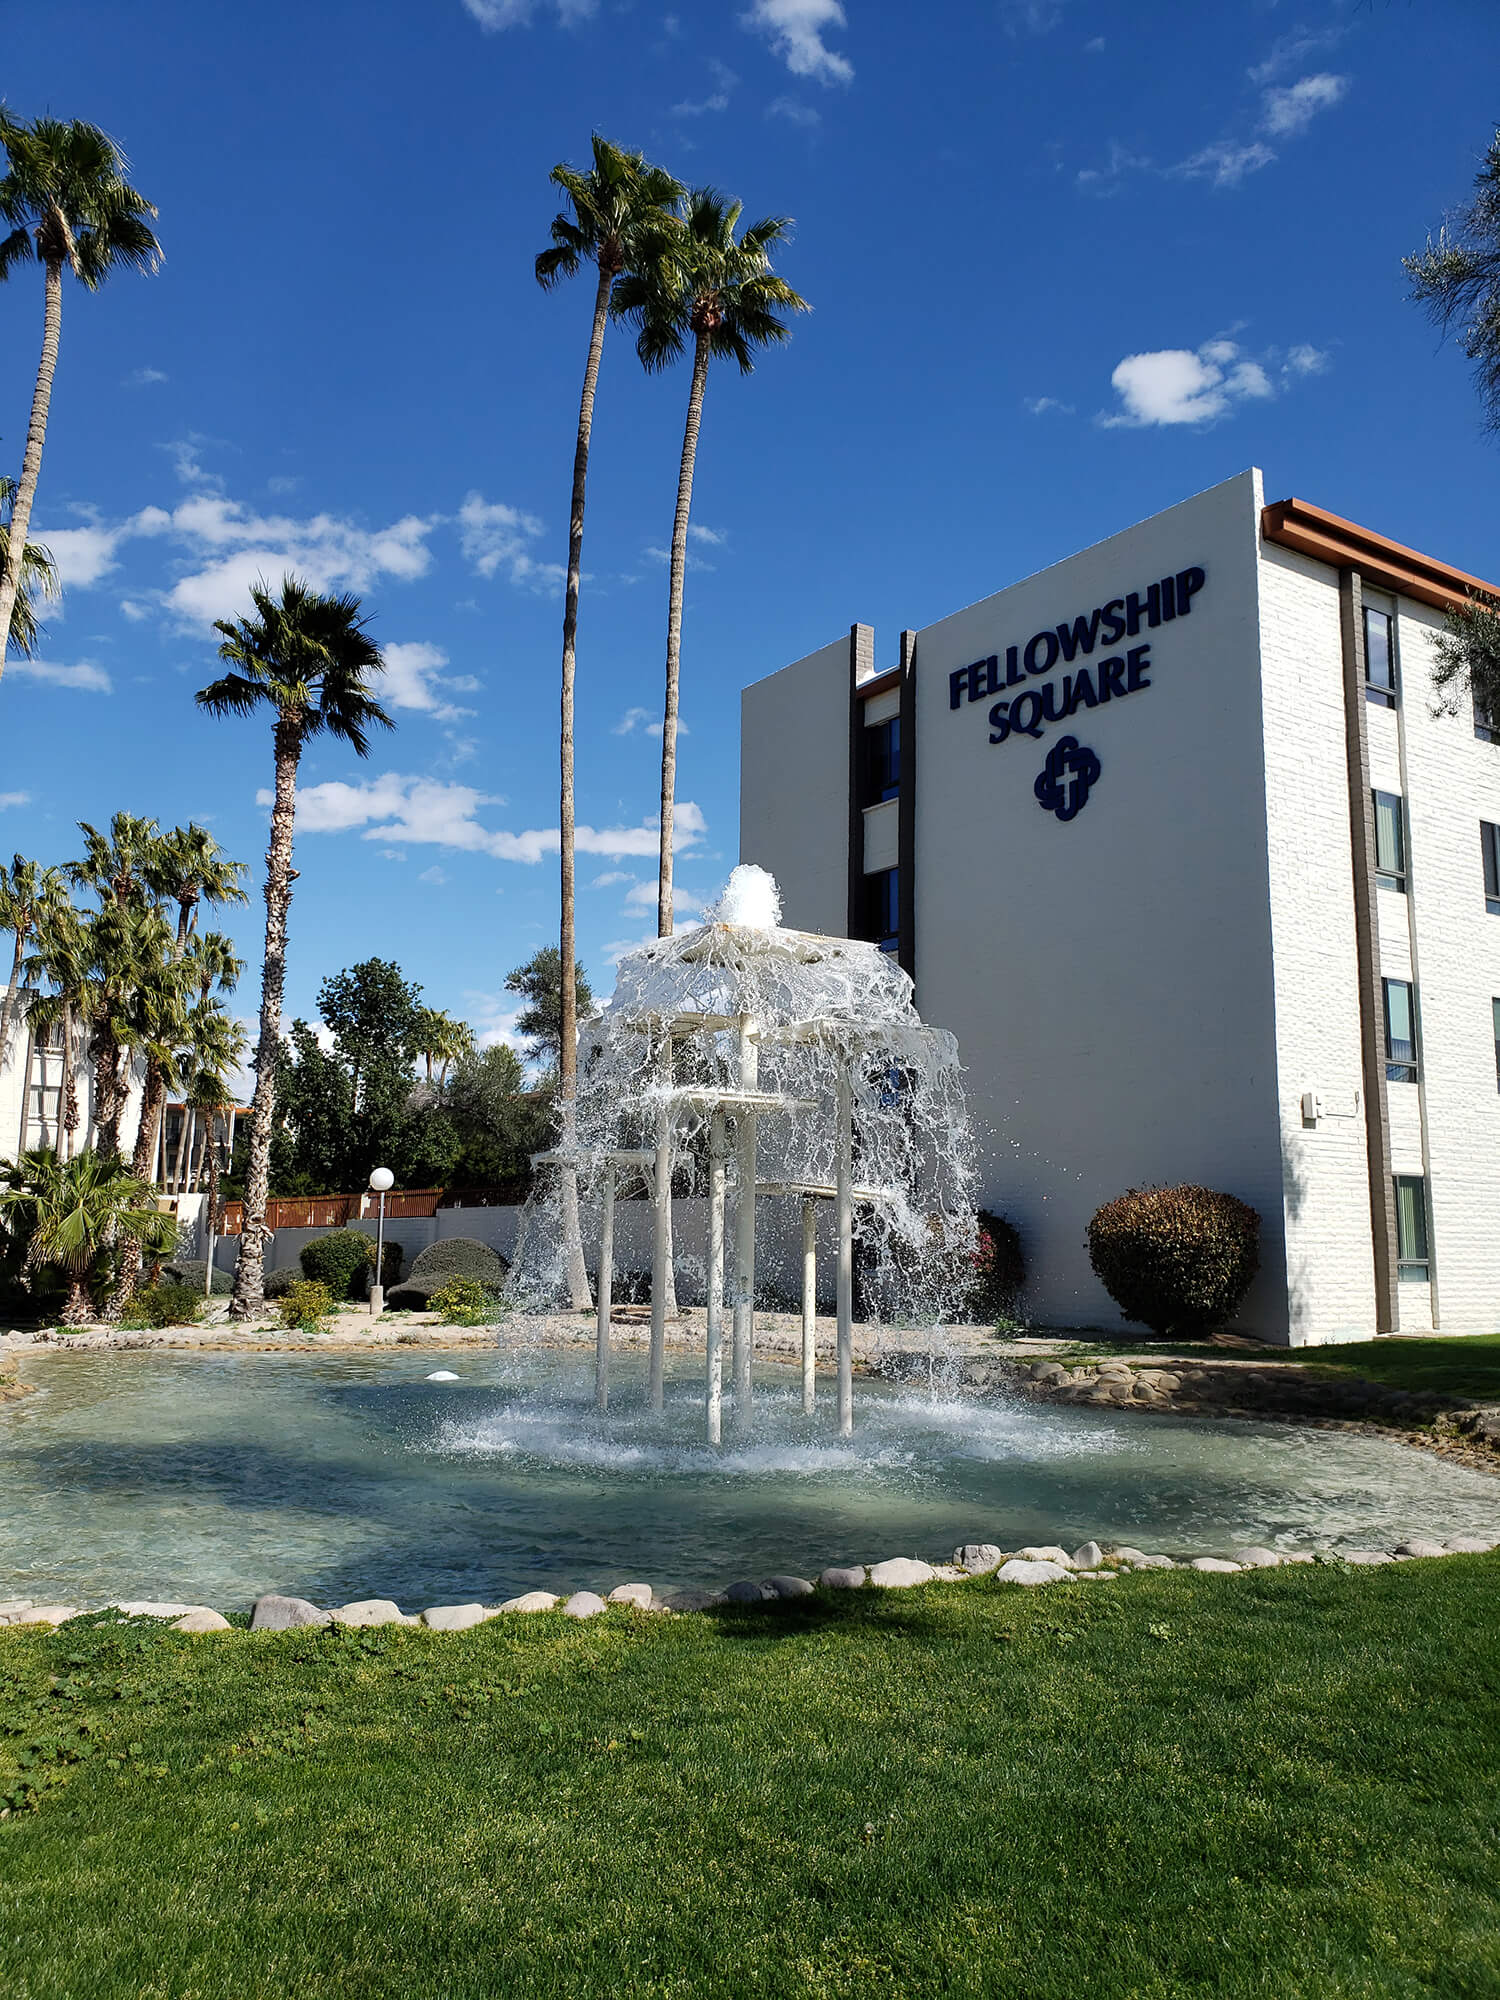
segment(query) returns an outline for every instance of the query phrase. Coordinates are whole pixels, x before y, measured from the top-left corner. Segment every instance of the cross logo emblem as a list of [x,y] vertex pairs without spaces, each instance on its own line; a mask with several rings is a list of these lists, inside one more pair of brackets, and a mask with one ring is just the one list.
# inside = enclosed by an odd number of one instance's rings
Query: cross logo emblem
[[1079,744],[1075,737],[1068,735],[1061,739],[1047,756],[1043,770],[1034,783],[1035,796],[1043,808],[1056,814],[1059,821],[1069,821],[1081,811],[1101,773],[1100,761],[1092,750]]

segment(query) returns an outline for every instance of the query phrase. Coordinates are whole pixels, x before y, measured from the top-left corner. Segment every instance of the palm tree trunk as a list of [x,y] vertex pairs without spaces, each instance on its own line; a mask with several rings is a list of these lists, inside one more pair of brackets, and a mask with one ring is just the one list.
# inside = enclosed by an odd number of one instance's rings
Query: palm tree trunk
[[92,1301],[86,1282],[75,1277],[69,1280],[67,1298],[61,1316],[60,1323],[69,1326],[86,1325],[93,1317]]
[[59,1158],[72,1158],[74,1137],[80,1118],[78,1102],[73,1039],[74,1030],[71,1009],[65,1006],[62,1015],[62,1051],[60,1101],[61,1136],[58,1148]]
[[682,449],[670,565],[669,606],[661,776],[658,920],[658,936],[669,937],[673,930],[673,837],[679,701],[681,628],[687,544],[696,456],[710,355],[705,335],[698,335]]
[[53,382],[60,346],[62,283],[61,262],[49,258],[45,270],[44,333],[21,474],[13,499],[6,561],[0,572],[0,675],[3,671],[36,488],[39,477]]
[[4,1000],[0,1007],[0,1073],[3,1073],[8,1052],[16,999],[23,961],[26,930],[25,924],[18,920],[12,969]]
[[[148,1064],[143,1086],[140,1115],[131,1164],[131,1173],[144,1182],[151,1182],[158,1129],[165,1097],[165,1081],[160,1065],[153,1061]],[[116,1321],[137,1291],[143,1263],[143,1249],[139,1238],[127,1236],[121,1248],[117,1280],[105,1305],[104,1318]]]
[[[581,395],[571,498],[569,555],[564,614],[560,726],[560,1009],[559,1090],[562,1150],[572,1152],[576,1143],[577,1042],[575,876],[574,698],[576,643],[587,476],[593,412],[614,274],[601,262],[587,362]],[[562,1220],[568,1289],[574,1310],[586,1310],[593,1299],[585,1266],[579,1219],[577,1174],[570,1164],[561,1171]]]
[[204,1160],[211,1142],[212,1113],[207,1113],[201,1121],[195,1112],[191,1114],[193,1122],[193,1139],[188,1168],[188,1186],[190,1191],[201,1191]]
[[229,1315],[239,1321],[263,1309],[269,1163],[285,974],[288,907],[291,899],[292,854],[298,765],[302,743],[297,719],[282,713],[275,727],[275,785],[265,887],[266,920],[259,1032],[256,1057],[257,1080],[251,1106],[244,1216]]

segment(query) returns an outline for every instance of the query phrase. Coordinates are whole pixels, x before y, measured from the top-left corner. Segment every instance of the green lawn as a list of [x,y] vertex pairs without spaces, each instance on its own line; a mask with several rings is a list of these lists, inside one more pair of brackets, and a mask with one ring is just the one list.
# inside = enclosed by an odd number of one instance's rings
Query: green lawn
[[41,1636],[0,1630],[0,1790],[39,1782],[41,1805],[0,1822],[0,1986],[10,2000],[427,1995],[971,1995],[1043,2000],[1500,1995],[1500,1556],[1356,1571],[1318,1567],[1218,1577],[1176,1572],[1029,1593],[989,1582],[828,1596],[795,1607],[672,1618],[506,1618],[472,1632],[182,1636],[117,1623]]
[[1450,1337],[1388,1338],[1335,1346],[1233,1350],[1202,1343],[1172,1343],[1149,1339],[1076,1343],[1078,1359],[1114,1356],[1133,1360],[1145,1354],[1178,1354],[1206,1361],[1238,1361],[1262,1365],[1284,1363],[1331,1370],[1415,1393],[1439,1393],[1476,1401],[1500,1401],[1500,1335]]

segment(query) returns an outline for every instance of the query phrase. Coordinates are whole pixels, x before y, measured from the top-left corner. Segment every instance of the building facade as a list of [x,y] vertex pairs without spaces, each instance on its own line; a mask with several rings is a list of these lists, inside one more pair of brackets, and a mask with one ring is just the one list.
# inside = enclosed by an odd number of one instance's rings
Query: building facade
[[1261,1270],[1237,1324],[1261,1338],[1294,1345],[1366,1338],[1376,1331],[1500,1331],[1500,727],[1471,712],[1436,714],[1430,667],[1446,609],[1489,585],[1299,500],[1265,504],[1260,473],[1251,470],[923,629],[901,633],[896,664],[881,672],[867,625],[744,690],[740,854],[778,876],[788,925],[871,937],[900,957],[924,1017],[957,1033],[983,1161],[983,1200],[1020,1229],[1028,1265],[1028,1308],[1039,1325],[1119,1327],[1119,1314],[1088,1264],[1084,1230],[1098,1206],[1131,1187],[1194,1181],[1238,1195],[1261,1215]]

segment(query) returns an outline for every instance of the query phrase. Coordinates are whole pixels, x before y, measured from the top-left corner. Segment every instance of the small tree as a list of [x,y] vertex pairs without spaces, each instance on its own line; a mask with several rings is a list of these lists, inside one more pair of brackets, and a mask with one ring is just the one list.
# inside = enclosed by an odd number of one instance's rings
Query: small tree
[[49,1265],[62,1273],[68,1289],[61,1323],[78,1326],[92,1317],[94,1284],[105,1275],[109,1251],[123,1239],[135,1240],[148,1255],[165,1257],[176,1246],[176,1215],[157,1210],[152,1190],[127,1170],[117,1158],[93,1149],[63,1163],[51,1149],[26,1152],[8,1172],[9,1185],[0,1190],[0,1207],[12,1230],[27,1239],[21,1270],[29,1283]]
[[1161,1336],[1179,1338],[1206,1332],[1234,1317],[1258,1269],[1259,1216],[1235,1197],[1196,1185],[1132,1189],[1098,1210],[1087,1227],[1091,1266],[1126,1318],[1140,1322]]
[[[530,960],[510,973],[505,982],[506,990],[522,997],[527,1003],[517,1016],[517,1032],[530,1038],[526,1051],[526,1059],[556,1073],[563,1043],[563,1003],[560,953],[555,946],[541,947]],[[575,967],[575,987],[578,1015],[586,1015],[592,1008],[594,998],[581,961]]]
[[1500,431],[1500,133],[1495,132],[1475,180],[1473,201],[1447,216],[1435,239],[1430,237],[1424,250],[1402,260],[1412,284],[1410,298],[1423,307],[1444,335],[1457,326],[1465,354],[1474,365],[1487,429]]
[[1467,697],[1472,702],[1475,720],[1492,728],[1500,728],[1500,607],[1492,597],[1471,591],[1466,602],[1448,609],[1445,631],[1435,639],[1432,678],[1434,715],[1456,716]]

